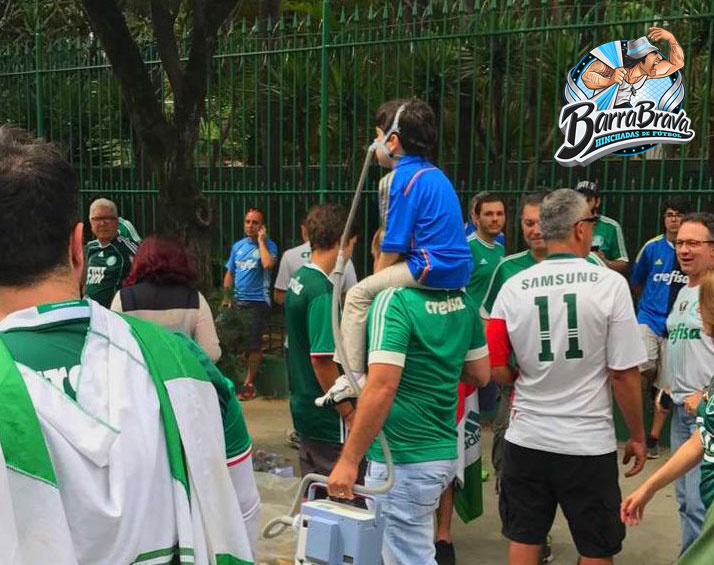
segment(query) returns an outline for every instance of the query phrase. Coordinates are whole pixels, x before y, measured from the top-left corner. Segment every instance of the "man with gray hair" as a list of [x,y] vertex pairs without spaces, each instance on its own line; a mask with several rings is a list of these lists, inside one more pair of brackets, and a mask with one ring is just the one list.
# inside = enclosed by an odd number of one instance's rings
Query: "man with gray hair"
[[[572,189],[559,189],[546,196],[540,207],[541,228],[548,254],[546,259],[512,277],[502,286],[493,306],[487,332],[493,378],[502,384],[515,384],[515,395],[505,439],[501,477],[500,510],[504,535],[510,539],[509,563],[521,565],[535,565],[559,504],[564,512],[583,565],[608,564],[621,549],[626,530],[619,518],[620,491],[618,483],[617,449],[611,403],[613,391],[632,436],[625,450],[624,464],[636,458],[626,477],[642,471],[646,458],[638,365],[647,359],[626,280],[620,274],[586,262],[596,216],[591,215],[585,198]],[[510,354],[514,352],[519,368],[508,367]]]
[[89,213],[91,229],[96,238],[88,243],[85,250],[87,268],[85,282],[85,295],[108,308],[115,294],[130,271],[133,258],[138,248],[137,243],[119,234],[119,220],[116,205],[111,200],[100,198],[92,202]]

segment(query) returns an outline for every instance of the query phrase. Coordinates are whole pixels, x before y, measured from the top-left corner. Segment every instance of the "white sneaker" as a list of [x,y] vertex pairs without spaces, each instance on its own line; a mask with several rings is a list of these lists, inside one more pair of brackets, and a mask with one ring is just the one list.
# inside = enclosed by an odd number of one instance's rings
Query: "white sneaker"
[[351,398],[356,398],[359,394],[359,390],[364,387],[365,377],[363,374],[358,380],[359,389],[355,390],[351,385],[349,381],[344,375],[340,375],[336,380],[332,387],[322,396],[315,399],[315,405],[319,407],[330,407]]

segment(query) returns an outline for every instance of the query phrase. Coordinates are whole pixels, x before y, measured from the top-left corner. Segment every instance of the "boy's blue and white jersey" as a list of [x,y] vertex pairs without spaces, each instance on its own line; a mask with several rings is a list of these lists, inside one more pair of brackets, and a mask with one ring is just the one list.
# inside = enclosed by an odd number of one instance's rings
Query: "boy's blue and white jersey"
[[659,235],[646,242],[637,256],[631,275],[631,282],[643,288],[638,304],[638,323],[648,325],[652,331],[659,336],[666,336],[666,321],[671,301],[670,296],[672,292],[676,293],[682,285],[687,283],[688,278],[679,269],[673,244],[663,235]]
[[406,156],[399,159],[391,177],[386,206],[385,236],[381,248],[383,252],[403,253],[414,279],[429,287],[443,289],[456,289],[465,286],[468,282],[473,268],[471,254],[463,228],[460,203],[451,183],[441,170],[419,156]]

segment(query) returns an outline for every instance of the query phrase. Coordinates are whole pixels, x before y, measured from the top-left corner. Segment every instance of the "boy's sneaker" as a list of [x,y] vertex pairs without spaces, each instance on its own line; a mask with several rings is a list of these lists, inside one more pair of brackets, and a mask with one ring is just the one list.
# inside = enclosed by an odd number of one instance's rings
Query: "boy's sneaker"
[[444,540],[439,540],[434,543],[436,552],[435,559],[438,565],[455,565],[455,553],[453,544]]
[[300,449],[300,437],[298,433],[293,429],[289,429],[286,433],[286,443],[291,447],[295,449]]
[[552,551],[552,539],[550,535],[548,535],[545,543],[541,546],[540,551],[539,560],[539,564],[543,564],[552,562],[554,558]]
[[660,454],[658,442],[658,439],[648,435],[646,440],[647,454],[647,459],[655,459],[659,458]]

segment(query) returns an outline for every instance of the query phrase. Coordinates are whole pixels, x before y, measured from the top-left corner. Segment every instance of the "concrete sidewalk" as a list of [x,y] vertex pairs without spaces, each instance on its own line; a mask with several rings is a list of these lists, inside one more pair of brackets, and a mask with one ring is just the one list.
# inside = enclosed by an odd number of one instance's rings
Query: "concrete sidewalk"
[[[622,553],[616,558],[616,563],[624,565],[668,565],[674,562],[679,552],[680,536],[679,521],[673,486],[659,492],[647,508],[643,525],[629,529]],[[457,559],[460,564],[501,565],[506,564],[507,542],[500,532],[501,525],[498,513],[498,498],[494,490],[494,479],[484,483],[484,515],[469,524],[464,524],[455,515],[452,527]],[[255,448],[278,453],[289,459],[298,474],[297,451],[285,445],[285,433],[292,425],[287,400],[271,400],[258,398],[242,405]],[[577,553],[570,537],[566,521],[559,512],[552,530],[554,563],[576,565]],[[292,563],[293,536],[286,533],[279,539],[270,541],[260,540],[260,563]],[[263,522],[287,510],[293,493],[261,480],[261,487],[264,503]],[[631,492],[650,474],[664,462],[667,453],[657,460],[649,461],[643,473],[630,479],[624,479],[624,469],[620,471],[623,494]],[[490,452],[492,435],[489,428],[482,433],[484,465],[491,472]]]

